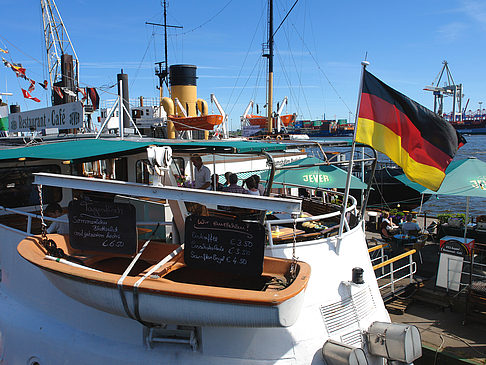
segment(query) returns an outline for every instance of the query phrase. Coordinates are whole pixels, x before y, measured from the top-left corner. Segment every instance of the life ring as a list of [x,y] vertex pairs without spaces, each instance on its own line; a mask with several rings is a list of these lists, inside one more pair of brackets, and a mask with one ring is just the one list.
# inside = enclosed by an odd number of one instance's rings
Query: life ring
[[266,136],[265,137],[266,140],[270,140],[272,138],[268,135]]
[[276,138],[276,140],[282,140],[282,136],[281,135],[277,135]]

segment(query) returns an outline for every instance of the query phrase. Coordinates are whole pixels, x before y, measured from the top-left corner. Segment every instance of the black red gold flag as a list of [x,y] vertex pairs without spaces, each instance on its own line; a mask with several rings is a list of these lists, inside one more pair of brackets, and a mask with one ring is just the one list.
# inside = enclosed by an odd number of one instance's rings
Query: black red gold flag
[[366,144],[383,153],[403,169],[408,178],[432,190],[437,191],[445,176],[445,170],[454,157],[458,148],[467,142],[455,129],[451,124],[441,117],[385,84],[366,70],[364,70],[362,90],[358,121],[356,128],[356,141]]

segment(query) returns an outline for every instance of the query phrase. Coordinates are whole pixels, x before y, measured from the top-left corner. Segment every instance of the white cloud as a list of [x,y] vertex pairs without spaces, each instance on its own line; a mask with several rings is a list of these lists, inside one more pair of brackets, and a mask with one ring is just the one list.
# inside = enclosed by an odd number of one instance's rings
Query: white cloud
[[463,33],[467,28],[467,24],[460,22],[454,22],[445,25],[439,28],[438,33],[440,34],[441,38],[448,42],[452,42],[458,40],[456,39],[460,38]]
[[486,28],[486,3],[482,0],[463,0],[464,7],[463,8],[463,12],[467,15]]

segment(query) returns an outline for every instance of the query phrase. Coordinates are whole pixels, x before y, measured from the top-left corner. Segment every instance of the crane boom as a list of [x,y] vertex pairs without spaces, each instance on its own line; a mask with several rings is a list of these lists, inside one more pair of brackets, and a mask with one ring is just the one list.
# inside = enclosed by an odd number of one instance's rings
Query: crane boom
[[[79,62],[68,33],[56,4],[54,0],[40,0],[41,6],[43,24],[44,38],[47,55],[47,70],[49,77],[51,91],[54,91],[54,86],[66,87],[76,93],[79,85]],[[74,101],[74,97],[66,95],[64,102]],[[55,103],[55,92],[52,92],[52,99],[54,105]]]

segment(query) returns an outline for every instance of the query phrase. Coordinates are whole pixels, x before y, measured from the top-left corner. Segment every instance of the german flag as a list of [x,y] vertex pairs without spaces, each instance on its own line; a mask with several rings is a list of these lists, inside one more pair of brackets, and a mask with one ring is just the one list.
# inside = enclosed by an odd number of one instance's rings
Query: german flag
[[445,171],[457,151],[466,141],[449,122],[385,84],[370,73],[364,69],[362,90],[356,134],[356,141],[366,144],[383,153],[403,169],[408,178],[434,191],[438,190],[445,176]]

